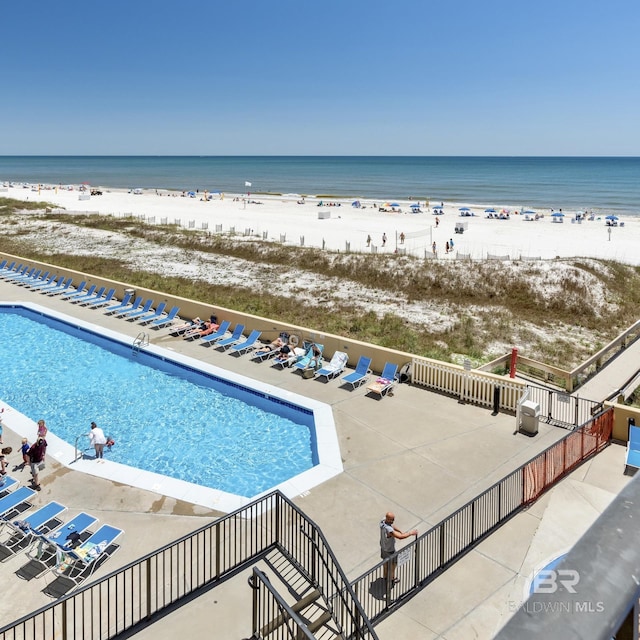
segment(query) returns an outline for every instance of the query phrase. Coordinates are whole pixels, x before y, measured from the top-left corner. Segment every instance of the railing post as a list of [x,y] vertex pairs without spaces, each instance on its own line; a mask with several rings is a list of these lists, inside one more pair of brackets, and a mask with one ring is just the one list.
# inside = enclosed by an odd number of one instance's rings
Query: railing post
[[148,558],[146,562],[146,581],[147,583],[146,588],[147,608],[146,617],[148,620],[151,616],[151,599],[152,595],[151,582],[151,558]]
[[68,635],[67,628],[68,624],[67,617],[67,608],[70,601],[69,599],[64,601],[62,608],[62,640],[68,640]]
[[445,545],[445,531],[444,520],[440,526],[440,560],[439,565],[441,569],[444,565]]
[[220,524],[217,522],[214,528],[216,538],[214,543],[215,555],[215,562],[216,578],[220,577],[220,538],[221,538],[219,530]]
[[420,569],[421,551],[421,542],[419,543],[417,539],[414,544],[415,544],[414,565],[414,586],[417,587],[420,582],[420,572],[419,567]]

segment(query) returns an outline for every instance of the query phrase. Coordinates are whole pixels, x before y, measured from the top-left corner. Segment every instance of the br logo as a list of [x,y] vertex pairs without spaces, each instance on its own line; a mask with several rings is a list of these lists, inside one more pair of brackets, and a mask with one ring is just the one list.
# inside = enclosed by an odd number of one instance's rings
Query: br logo
[[538,594],[555,594],[561,586],[567,593],[576,594],[575,586],[579,583],[579,571],[568,569],[543,569],[534,577],[531,586],[530,592]]

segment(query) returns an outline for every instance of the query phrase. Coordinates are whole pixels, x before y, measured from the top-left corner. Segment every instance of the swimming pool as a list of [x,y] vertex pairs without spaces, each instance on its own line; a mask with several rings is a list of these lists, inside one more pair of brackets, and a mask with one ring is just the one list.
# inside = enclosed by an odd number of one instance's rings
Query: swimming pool
[[[328,418],[331,412],[327,406],[150,345],[137,353],[132,350],[131,339],[32,305],[0,305],[0,331],[13,339],[0,341],[3,374],[0,378],[0,398],[33,420],[43,417],[53,434],[71,447],[94,419],[117,443],[105,456],[109,462],[125,464],[145,471],[247,499],[307,474],[316,477],[318,467],[325,467]],[[318,417],[323,436],[318,440]],[[336,467],[335,450],[330,465]]]

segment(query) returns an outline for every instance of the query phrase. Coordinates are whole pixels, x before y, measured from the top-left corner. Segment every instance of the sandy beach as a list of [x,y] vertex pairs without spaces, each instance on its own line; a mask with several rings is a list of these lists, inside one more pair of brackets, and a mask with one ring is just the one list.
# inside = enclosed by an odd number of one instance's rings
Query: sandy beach
[[[486,207],[465,203],[443,203],[442,209],[420,202],[420,213],[413,213],[416,202],[360,200],[360,207],[354,207],[351,200],[308,197],[303,199],[297,194],[278,196],[197,193],[194,198],[173,192],[146,190],[136,194],[125,190],[103,189],[103,194],[88,198],[76,188],[70,190],[52,187],[42,188],[21,185],[5,187],[1,195],[17,199],[48,201],[70,212],[90,212],[120,216],[129,215],[144,216],[151,223],[178,222],[183,227],[228,233],[233,229],[238,236],[248,235],[291,245],[318,247],[340,251],[391,253],[403,249],[410,255],[432,257],[435,241],[437,259],[448,260],[469,256],[473,259],[485,259],[492,256],[511,259],[589,257],[640,265],[640,217],[620,217],[615,227],[608,226],[603,215],[589,217],[588,211],[581,221],[576,219],[576,212],[564,210],[564,217],[552,216],[549,210],[523,215],[517,206],[494,204],[495,214],[485,213]],[[455,233],[457,222],[466,226],[463,233]],[[452,240],[454,248],[446,254],[446,243]],[[504,211],[509,213],[508,219],[497,218]]]

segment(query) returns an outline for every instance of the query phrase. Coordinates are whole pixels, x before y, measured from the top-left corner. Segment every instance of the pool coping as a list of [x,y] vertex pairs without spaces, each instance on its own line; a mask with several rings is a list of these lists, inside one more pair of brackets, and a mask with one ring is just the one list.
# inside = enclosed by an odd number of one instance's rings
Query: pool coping
[[[303,494],[342,472],[343,467],[338,437],[331,407],[327,404],[242,375],[150,343],[140,349],[157,356],[226,380],[259,393],[268,395],[311,411],[314,419],[316,450],[318,461],[313,467],[252,497],[245,497],[140,469],[106,459],[101,463],[92,458],[76,459],[76,448],[50,431],[47,435],[48,455],[67,468],[153,492],[168,497],[224,512],[230,512],[242,507],[258,497],[277,489],[290,498]],[[132,340],[123,334],[31,302],[1,301],[0,307],[21,307],[42,315],[62,321],[127,346],[132,346]],[[0,407],[5,408],[1,418],[4,426],[21,436],[32,439],[37,430],[37,423],[0,399]]]

